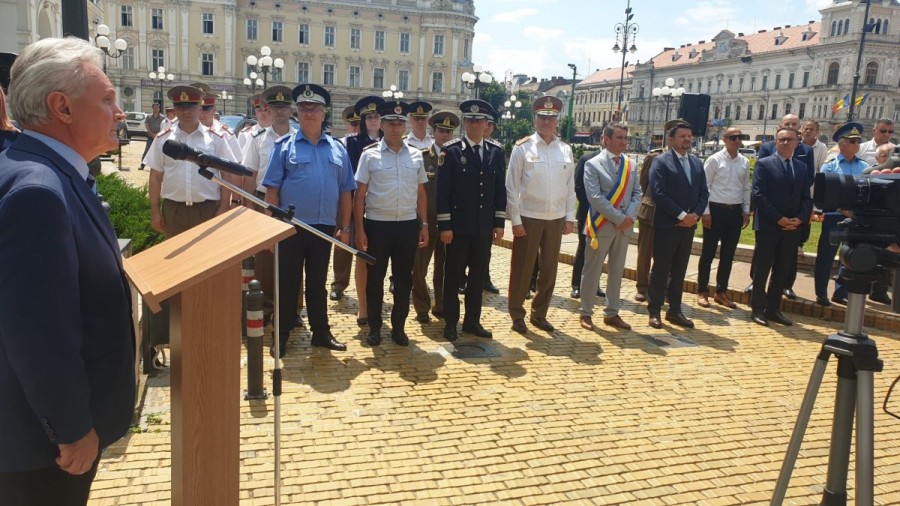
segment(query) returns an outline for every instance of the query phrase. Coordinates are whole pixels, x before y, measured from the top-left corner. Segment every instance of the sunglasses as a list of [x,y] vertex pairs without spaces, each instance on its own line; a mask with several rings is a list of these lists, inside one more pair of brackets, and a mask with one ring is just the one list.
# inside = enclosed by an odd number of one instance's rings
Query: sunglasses
[[725,137],[727,140],[736,141],[741,139],[741,135],[730,135],[732,136],[727,136]]
[[894,130],[880,129],[878,131],[883,134],[887,133],[892,134],[894,133]]

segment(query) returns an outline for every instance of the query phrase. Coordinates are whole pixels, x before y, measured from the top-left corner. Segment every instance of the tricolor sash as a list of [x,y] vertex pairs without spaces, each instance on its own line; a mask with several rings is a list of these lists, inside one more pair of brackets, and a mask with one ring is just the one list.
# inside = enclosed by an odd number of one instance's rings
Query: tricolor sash
[[[625,191],[628,186],[630,180],[632,169],[632,160],[622,154],[618,169],[619,175],[612,188],[606,197],[614,207],[618,207],[624,198]],[[585,232],[590,238],[590,245],[592,249],[598,249],[599,245],[597,238],[597,234],[600,229],[608,223],[607,218],[598,212],[595,212],[592,207],[589,207],[588,219],[585,226]]]

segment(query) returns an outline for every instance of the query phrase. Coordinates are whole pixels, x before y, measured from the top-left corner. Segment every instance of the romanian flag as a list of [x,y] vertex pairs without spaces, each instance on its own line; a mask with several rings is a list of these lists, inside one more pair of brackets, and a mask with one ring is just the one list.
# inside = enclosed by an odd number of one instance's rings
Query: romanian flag
[[842,108],[850,102],[850,98],[848,93],[844,98],[841,99],[832,106],[832,115],[835,115]]
[[869,94],[859,95],[855,100],[855,106],[859,106],[864,104],[868,99],[869,98]]

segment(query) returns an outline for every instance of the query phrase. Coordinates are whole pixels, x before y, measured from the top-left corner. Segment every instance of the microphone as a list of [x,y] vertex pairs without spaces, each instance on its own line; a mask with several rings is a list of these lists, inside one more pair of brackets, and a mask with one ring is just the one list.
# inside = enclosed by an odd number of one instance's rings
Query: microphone
[[211,155],[206,154],[181,142],[169,139],[163,145],[162,151],[166,155],[177,160],[186,160],[201,166],[212,168],[240,176],[254,176],[255,173],[241,164]]

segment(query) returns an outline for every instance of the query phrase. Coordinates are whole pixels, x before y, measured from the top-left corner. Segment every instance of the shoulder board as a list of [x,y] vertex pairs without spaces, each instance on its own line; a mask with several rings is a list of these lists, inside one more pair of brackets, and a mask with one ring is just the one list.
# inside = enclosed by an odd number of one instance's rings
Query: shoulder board
[[268,130],[264,128],[262,130],[261,128],[258,132],[254,133],[251,134],[252,137],[255,138],[264,133]]
[[404,134],[406,135],[403,135],[402,140],[404,140],[408,139],[409,135],[408,134]]
[[207,131],[211,134],[216,136],[220,138],[224,138],[224,136],[222,133],[218,132],[211,128],[208,128]]
[[164,135],[169,133],[172,132],[173,128],[171,126],[162,131],[156,136],[159,136]]
[[530,136],[526,136],[516,142],[516,145],[521,145],[528,141],[530,138]]
[[252,124],[249,123],[245,125],[244,126],[240,131],[240,133],[246,132],[254,127],[256,125]]
[[431,147],[427,147],[429,148],[418,148],[423,155],[428,153],[431,151]]
[[495,146],[500,147],[502,148],[502,144],[496,140],[494,139],[484,139],[484,141]]
[[460,143],[461,143],[462,139],[460,138],[454,138],[448,142],[443,145],[441,149],[443,150],[455,144]]
[[228,127],[228,126],[223,123],[221,125],[221,129],[226,132],[231,133],[231,131]]
[[292,133],[288,133],[280,137],[274,141],[276,145],[277,144],[281,143],[284,141],[288,138],[291,137]]
[[367,150],[375,147],[379,145],[379,142],[374,142],[364,147],[363,150]]

